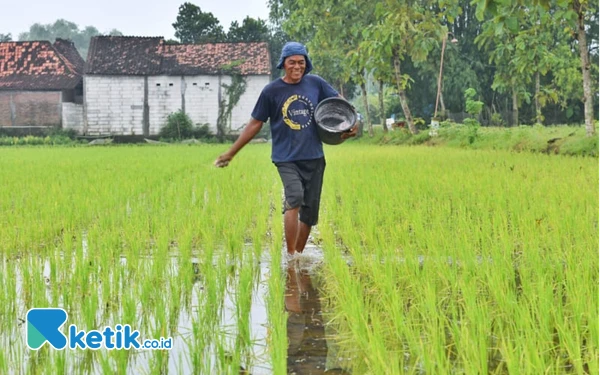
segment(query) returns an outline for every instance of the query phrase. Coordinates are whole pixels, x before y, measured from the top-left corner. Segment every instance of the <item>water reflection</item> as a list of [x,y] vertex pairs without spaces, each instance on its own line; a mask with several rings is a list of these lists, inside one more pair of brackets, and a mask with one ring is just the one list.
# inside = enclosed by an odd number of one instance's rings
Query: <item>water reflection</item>
[[285,307],[288,314],[287,326],[288,348],[287,368],[288,374],[306,375],[329,374],[346,374],[341,369],[327,369],[329,352],[325,334],[325,327],[323,319],[320,298],[318,290],[313,284],[309,271],[298,266],[297,262],[291,261],[287,267],[287,277],[285,299]]

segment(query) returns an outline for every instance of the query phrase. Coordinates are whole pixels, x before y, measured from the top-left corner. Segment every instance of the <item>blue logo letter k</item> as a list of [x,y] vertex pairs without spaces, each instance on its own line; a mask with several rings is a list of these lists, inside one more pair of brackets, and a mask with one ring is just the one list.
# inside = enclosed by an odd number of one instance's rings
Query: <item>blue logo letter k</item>
[[47,340],[55,349],[64,349],[67,344],[67,338],[60,330],[61,326],[67,321],[67,314],[64,309],[56,308],[33,308],[28,311],[26,318],[27,322],[26,332],[27,338],[27,346],[33,350],[37,350],[43,346]]

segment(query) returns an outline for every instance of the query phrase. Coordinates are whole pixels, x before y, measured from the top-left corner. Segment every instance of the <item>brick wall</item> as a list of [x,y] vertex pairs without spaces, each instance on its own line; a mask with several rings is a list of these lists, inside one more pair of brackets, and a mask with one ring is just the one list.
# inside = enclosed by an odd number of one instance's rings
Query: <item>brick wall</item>
[[61,112],[62,108],[61,101],[61,91],[38,92],[34,91],[0,91],[0,126],[8,127],[13,126],[61,126]]
[[11,104],[12,100],[11,98],[12,92],[4,92],[0,91],[0,126],[5,127],[12,126],[11,113]]

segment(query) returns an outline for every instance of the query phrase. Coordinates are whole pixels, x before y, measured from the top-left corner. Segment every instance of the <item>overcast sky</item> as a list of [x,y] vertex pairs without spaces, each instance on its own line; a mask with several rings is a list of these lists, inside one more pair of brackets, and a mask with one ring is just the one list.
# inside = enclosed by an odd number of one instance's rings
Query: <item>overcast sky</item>
[[[176,20],[179,7],[187,0],[22,0],[0,0],[0,34],[11,33],[13,40],[17,40],[19,34],[28,31],[31,25],[35,23],[47,24],[52,23],[61,18],[77,24],[81,30],[88,26],[95,26],[102,34],[116,28],[125,35],[138,36],[162,36],[167,39],[174,38],[174,30],[172,25]],[[247,16],[258,18],[268,21],[268,12],[267,0],[191,0],[190,2],[200,7],[203,12],[211,12],[219,21],[226,32],[233,20],[241,24],[243,20]]]

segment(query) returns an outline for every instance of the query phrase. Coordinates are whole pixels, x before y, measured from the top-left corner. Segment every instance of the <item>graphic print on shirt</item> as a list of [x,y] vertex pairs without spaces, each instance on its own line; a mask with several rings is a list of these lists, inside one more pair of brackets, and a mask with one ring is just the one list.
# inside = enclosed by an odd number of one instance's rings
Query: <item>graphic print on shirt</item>
[[306,96],[300,95],[291,95],[285,102],[282,108],[283,121],[293,130],[300,130],[308,127],[311,123],[314,111],[314,107],[311,101]]

